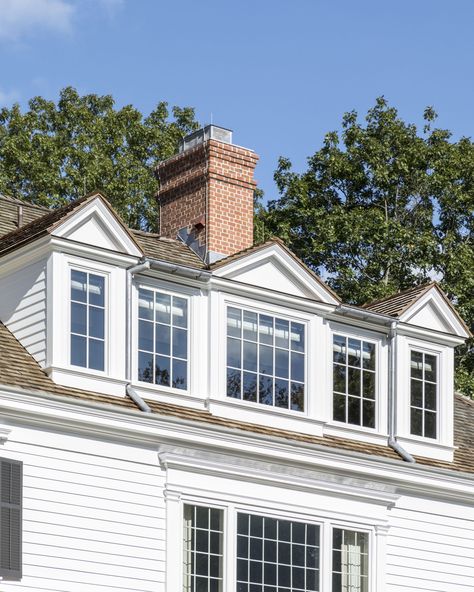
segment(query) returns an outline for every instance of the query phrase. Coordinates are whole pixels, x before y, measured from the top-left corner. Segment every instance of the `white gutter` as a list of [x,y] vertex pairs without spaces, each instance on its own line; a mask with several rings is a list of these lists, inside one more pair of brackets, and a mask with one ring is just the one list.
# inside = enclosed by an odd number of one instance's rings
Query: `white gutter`
[[131,353],[132,349],[131,344],[131,328],[132,306],[132,280],[134,274],[150,269],[150,262],[147,260],[142,260],[141,262],[126,269],[127,278],[126,279],[126,308],[125,315],[126,313],[125,323],[126,327],[125,346],[125,373],[127,382],[131,380]]

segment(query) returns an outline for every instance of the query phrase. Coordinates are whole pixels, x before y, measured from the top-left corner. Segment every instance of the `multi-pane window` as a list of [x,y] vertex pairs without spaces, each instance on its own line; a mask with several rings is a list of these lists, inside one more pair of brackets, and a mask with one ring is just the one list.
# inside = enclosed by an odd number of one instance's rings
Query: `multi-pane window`
[[70,361],[72,365],[104,371],[105,328],[105,278],[99,275],[77,270],[71,270],[70,296],[71,300],[70,329]]
[[139,380],[164,386],[186,390],[188,382],[188,304],[187,299],[153,290],[139,289],[138,334],[138,376]]
[[305,326],[301,323],[234,307],[227,308],[227,396],[291,410],[304,411],[305,385]]
[[368,592],[368,534],[356,531],[333,528],[332,573],[332,592]]
[[417,351],[411,351],[410,393],[411,397],[411,434],[432,438],[437,438],[437,393],[438,389],[437,366],[437,356]]
[[183,588],[184,592],[223,592],[223,510],[192,505],[184,505],[184,529],[183,538],[184,564],[183,568],[184,584]]
[[333,420],[371,428],[375,428],[376,404],[376,349],[374,343],[363,340],[335,334],[333,338]]
[[247,514],[239,513],[237,521],[237,592],[298,592],[319,590],[319,527],[315,525]]

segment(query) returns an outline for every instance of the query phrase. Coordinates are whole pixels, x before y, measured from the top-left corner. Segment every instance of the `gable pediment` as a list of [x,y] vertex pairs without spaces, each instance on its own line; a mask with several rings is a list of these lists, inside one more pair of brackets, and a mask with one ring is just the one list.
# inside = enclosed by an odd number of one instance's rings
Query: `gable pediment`
[[310,298],[329,304],[339,304],[338,300],[327,286],[279,245],[275,243],[257,252],[252,252],[247,255],[222,266],[213,272],[214,275],[267,289],[285,293],[294,296]]
[[401,315],[400,321],[432,330],[453,334],[465,338],[469,336],[468,331],[453,308],[434,286],[428,292]]
[[97,196],[57,226],[51,234],[55,236],[96,247],[124,253],[135,256],[141,256],[142,252],[127,230],[113,212],[99,196]]

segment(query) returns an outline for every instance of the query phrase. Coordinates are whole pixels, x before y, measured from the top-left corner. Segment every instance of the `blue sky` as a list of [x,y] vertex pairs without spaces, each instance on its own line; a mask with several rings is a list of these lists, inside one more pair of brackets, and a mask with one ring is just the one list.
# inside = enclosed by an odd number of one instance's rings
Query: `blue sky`
[[119,106],[130,102],[146,114],[160,101],[165,99],[171,105],[194,106],[200,123],[212,122],[234,130],[234,142],[256,150],[261,158],[256,175],[268,199],[278,196],[272,177],[280,154],[291,158],[296,170],[304,170],[306,158],[320,146],[325,132],[339,128],[343,112],[354,109],[364,114],[383,93],[406,120],[420,123],[424,106],[433,105],[439,114],[438,125],[451,129],[456,136],[474,136],[474,34],[474,4],[473,0],[260,0],[232,2],[217,0],[0,0],[0,106],[17,101],[24,106],[34,94],[56,99],[61,88],[70,84],[83,93],[113,94]]

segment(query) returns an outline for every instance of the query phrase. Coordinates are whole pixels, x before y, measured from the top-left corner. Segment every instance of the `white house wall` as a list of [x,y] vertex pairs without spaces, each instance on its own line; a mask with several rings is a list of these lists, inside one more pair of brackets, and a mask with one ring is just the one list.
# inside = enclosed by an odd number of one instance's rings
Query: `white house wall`
[[390,526],[387,543],[387,587],[392,592],[414,592],[418,591],[443,592],[467,592],[473,590],[474,574],[474,508],[470,506],[406,496],[400,499],[391,511]]
[[35,359],[44,366],[46,358],[46,259],[36,262],[6,276],[0,277],[0,319],[9,329]]
[[156,450],[28,428],[14,428],[0,454],[23,461],[24,478],[23,511],[23,576],[21,582],[3,582],[0,587],[1,591],[102,592],[114,590],[134,592],[164,592],[164,548],[165,532],[163,492],[163,474],[158,465]]

